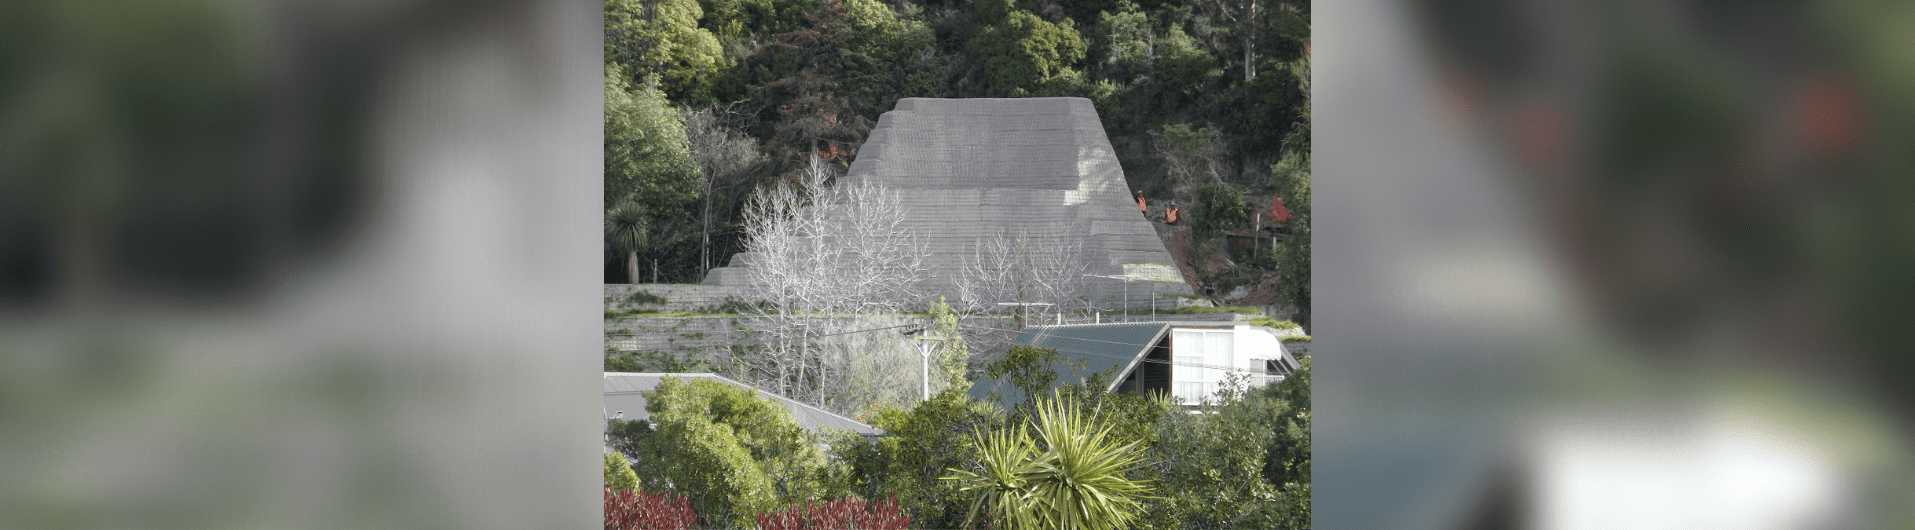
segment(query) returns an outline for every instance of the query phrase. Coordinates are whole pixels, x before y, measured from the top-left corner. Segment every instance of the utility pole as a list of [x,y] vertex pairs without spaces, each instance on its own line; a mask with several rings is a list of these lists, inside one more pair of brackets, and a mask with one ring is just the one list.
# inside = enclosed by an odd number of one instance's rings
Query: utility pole
[[914,328],[903,331],[904,335],[917,341],[921,357],[921,381],[922,401],[928,401],[929,397],[928,380],[929,341],[938,339],[924,336],[925,328]]
[[928,401],[929,397],[928,380],[928,368],[929,346],[928,341],[933,339],[922,337],[916,337],[921,355],[921,379],[922,401]]

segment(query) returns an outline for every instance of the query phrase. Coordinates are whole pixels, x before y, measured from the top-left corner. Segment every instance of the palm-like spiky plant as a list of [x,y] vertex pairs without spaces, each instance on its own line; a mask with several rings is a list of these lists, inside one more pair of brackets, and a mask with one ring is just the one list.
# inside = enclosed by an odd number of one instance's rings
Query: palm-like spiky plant
[[1026,479],[1034,471],[1033,462],[1036,452],[1029,436],[1019,428],[974,435],[974,443],[978,446],[981,472],[953,469],[954,474],[943,478],[958,481],[960,492],[968,493],[975,492],[979,495],[964,526],[968,529],[979,507],[988,502],[991,515],[1003,523],[1008,530],[1023,530],[1039,528]]
[[1091,418],[1056,398],[1039,402],[1036,430],[1049,450],[1033,460],[1027,480],[1043,527],[1067,530],[1120,528],[1134,518],[1141,507],[1140,499],[1149,491],[1145,483],[1127,478],[1124,473],[1141,461],[1136,442],[1119,444],[1109,436],[1110,427],[1098,427]]
[[974,516],[980,504],[989,503],[990,513],[1009,530],[1058,529],[1063,530],[1120,528],[1136,517],[1149,488],[1147,483],[1126,478],[1126,472],[1141,461],[1135,442],[1119,444],[1109,436],[1109,426],[1099,427],[1094,419],[1055,395],[1038,401],[1038,414],[1031,426],[1046,447],[1041,453],[1024,429],[1002,430],[974,438],[978,447],[981,472],[955,469],[943,479],[959,481],[961,492],[977,492],[979,497],[972,510]]
[[647,243],[646,227],[647,221],[643,208],[634,201],[627,201],[606,212],[605,221],[605,236],[614,251],[625,253],[627,258],[628,283],[639,283],[637,251]]

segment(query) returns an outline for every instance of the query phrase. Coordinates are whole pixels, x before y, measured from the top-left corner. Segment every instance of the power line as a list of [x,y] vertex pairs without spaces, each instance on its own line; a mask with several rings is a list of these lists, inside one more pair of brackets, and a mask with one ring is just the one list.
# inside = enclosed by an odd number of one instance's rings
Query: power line
[[[1065,352],[1078,353],[1088,355],[1120,360],[1137,360],[1154,364],[1181,366],[1214,369],[1232,372],[1248,373],[1264,375],[1268,372],[1240,368],[1199,363],[1179,362],[1172,360],[1157,360],[1146,357],[1126,356],[1054,346],[1043,346]],[[1154,344],[1145,344],[1072,337],[1059,337],[1065,339],[1143,348]],[[994,328],[982,325],[961,323],[959,325],[996,331],[1019,331],[1006,328]]]

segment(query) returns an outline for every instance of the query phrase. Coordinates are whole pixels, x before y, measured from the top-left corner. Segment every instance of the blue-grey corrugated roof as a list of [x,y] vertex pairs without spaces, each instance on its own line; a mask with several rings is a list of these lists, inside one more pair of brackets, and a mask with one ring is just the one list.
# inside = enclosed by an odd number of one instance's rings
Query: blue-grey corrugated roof
[[[642,393],[653,391],[662,379],[667,376],[682,379],[709,379],[745,388],[752,388],[742,383],[711,373],[641,373],[605,372],[604,377],[604,412],[607,418],[622,410],[624,420],[649,419],[649,414],[646,410],[646,401]],[[798,425],[813,432],[820,432],[821,428],[831,428],[850,431],[866,437],[879,435],[879,431],[870,425],[782,396],[762,390],[756,390],[760,396],[778,402],[788,410]]]
[[[1057,372],[1059,383],[1072,382],[1095,373],[1114,369],[1112,385],[1119,383],[1124,375],[1148,353],[1148,349],[1163,337],[1172,324],[1164,322],[1145,323],[1093,324],[1027,327],[1012,342],[1012,346],[1031,346],[1055,348],[1065,357],[1049,366]],[[996,391],[1002,398],[1001,404],[1007,407],[1023,402],[1027,398],[1008,382],[985,377],[979,379],[968,393],[973,398],[987,401],[989,393]],[[1084,367],[1073,376],[1072,363],[1081,363]]]

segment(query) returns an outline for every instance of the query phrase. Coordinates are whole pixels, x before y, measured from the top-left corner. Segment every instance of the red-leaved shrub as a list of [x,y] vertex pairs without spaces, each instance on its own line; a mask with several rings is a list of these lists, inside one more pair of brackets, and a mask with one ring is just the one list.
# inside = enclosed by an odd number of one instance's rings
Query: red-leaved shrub
[[759,530],[906,530],[910,518],[901,514],[894,495],[879,503],[870,503],[850,497],[846,497],[822,503],[808,501],[801,506],[794,502],[786,508],[772,513],[760,513],[757,517]]
[[605,530],[686,530],[695,520],[695,515],[684,497],[665,492],[655,493],[644,493],[633,490],[615,491],[608,485],[604,487],[605,501]]

